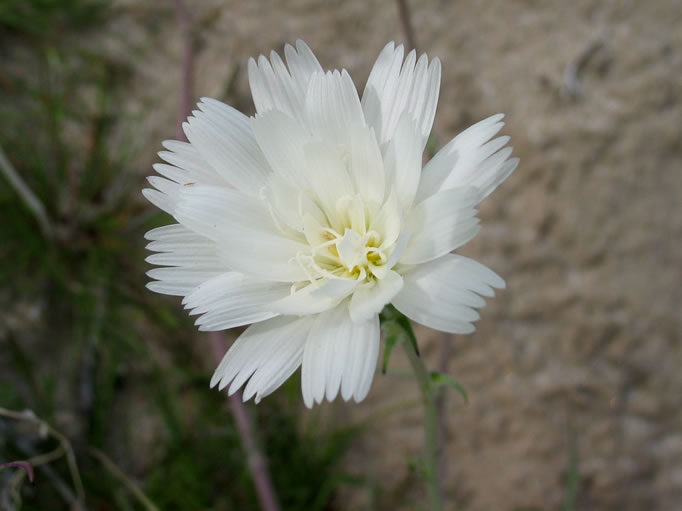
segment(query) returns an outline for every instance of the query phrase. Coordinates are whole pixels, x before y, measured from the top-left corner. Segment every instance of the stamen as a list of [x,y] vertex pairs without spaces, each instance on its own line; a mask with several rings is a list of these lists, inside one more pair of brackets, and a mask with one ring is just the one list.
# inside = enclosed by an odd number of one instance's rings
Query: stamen
[[289,234],[283,227],[282,225],[275,214],[274,211],[273,207],[268,203],[268,209],[271,216],[275,225],[280,232],[280,233],[285,235]]
[[342,235],[341,235],[336,231],[328,227],[325,227],[321,229],[322,231],[326,232],[331,235],[336,239],[339,239],[343,237]]
[[365,252],[366,255],[369,259],[370,255],[368,254],[373,254],[379,258],[379,260],[382,264],[387,262],[388,259],[384,252],[373,247],[366,247]]
[[[317,286],[321,280],[336,278],[350,278],[360,281],[373,281],[378,278],[371,268],[377,269],[388,261],[391,247],[386,252],[380,248],[383,236],[375,230],[365,230],[371,223],[370,214],[358,196],[347,195],[338,199],[336,206],[340,224],[333,227],[328,222],[326,227],[318,226],[318,235],[322,242],[312,247],[310,253],[298,253],[295,260],[303,269],[310,284]],[[347,260],[341,259],[338,246],[344,242],[344,253]],[[302,215],[302,196],[299,194],[299,209]],[[292,290],[298,290],[302,284],[292,286]],[[363,208],[362,217],[358,215],[359,208]],[[345,264],[353,264],[350,268]]]
[[[318,265],[314,259],[315,258],[311,258],[311,264],[314,269],[319,272],[321,278],[322,277],[333,278],[337,278],[337,277],[334,273],[327,270]],[[341,268],[336,268],[338,269],[333,271],[336,271]]]
[[295,257],[296,261],[306,275],[307,279],[312,283],[314,282],[314,276],[310,273],[308,268],[304,261],[306,257],[310,257],[312,261],[312,256],[306,256],[302,251],[298,251]]
[[[332,240],[318,245],[312,249],[312,253],[313,257],[318,255],[319,250],[325,248],[329,246],[335,246],[338,244],[338,240]],[[330,254],[325,254],[325,256],[338,262],[340,262],[340,259],[332,253],[328,253]]]
[[369,230],[366,235],[367,243],[370,244],[370,241],[374,241],[374,245],[379,245],[379,241],[381,238],[380,234],[377,231],[373,230]]

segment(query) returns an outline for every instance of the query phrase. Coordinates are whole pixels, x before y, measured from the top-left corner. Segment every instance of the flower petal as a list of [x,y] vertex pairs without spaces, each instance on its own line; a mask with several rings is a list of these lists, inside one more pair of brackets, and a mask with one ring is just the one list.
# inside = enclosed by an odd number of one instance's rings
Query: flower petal
[[242,192],[255,196],[264,184],[270,169],[264,156],[256,141],[249,118],[228,105],[205,97],[199,105],[200,111],[195,111],[183,126],[186,135],[193,146],[197,148],[201,155],[224,180]]
[[493,296],[492,287],[504,289],[504,281],[491,270],[471,259],[453,254],[447,254],[437,260],[418,266],[403,275],[404,283],[403,289],[391,302],[401,312],[413,320],[434,329],[451,333],[464,334],[473,332],[475,329],[471,322],[478,320],[480,315],[473,308],[484,306],[485,302],[479,295]]
[[307,337],[305,329],[300,326],[296,331],[291,333],[289,337],[280,339],[279,343],[271,345],[271,354],[265,355],[263,362],[251,377],[245,387],[243,393],[243,400],[247,401],[255,396],[257,404],[264,397],[274,391],[296,371],[301,364],[304,346]]
[[149,250],[156,252],[146,258],[147,263],[165,266],[175,266],[189,268],[199,268],[222,271],[227,269],[224,263],[219,257],[215,245],[211,240],[193,232],[179,224],[172,224],[150,230],[145,236],[151,242],[145,247]]
[[326,395],[327,399],[331,401],[335,398],[339,390],[348,354],[349,342],[352,332],[352,324],[348,315],[347,306],[341,305],[318,315],[306,341],[303,355],[301,377],[301,385],[304,401],[307,407],[312,407],[315,402],[320,403]]
[[337,217],[337,203],[340,198],[352,196],[354,191],[352,179],[349,175],[338,147],[325,142],[311,142],[305,146],[304,151],[307,164],[305,168],[306,180],[310,185],[313,193],[318,200],[317,202],[330,220]]
[[407,229],[411,236],[404,254],[399,261],[403,264],[418,264],[435,259],[457,248],[472,239],[477,233],[479,229],[479,220],[475,218],[476,210],[472,207],[480,200],[477,190],[472,187],[465,187],[439,192],[416,206],[411,212],[407,222]]
[[355,291],[352,296],[349,309],[350,311],[350,316],[354,322],[363,322],[376,315],[381,311],[386,304],[390,302],[397,293],[399,293],[403,285],[403,279],[399,274],[392,270],[387,272],[383,279],[378,279],[371,283],[359,286]]
[[210,382],[211,387],[217,386],[221,390],[230,385],[229,391],[230,395],[234,393],[251,378],[249,385],[244,394],[244,398],[248,399],[256,394],[258,399],[275,390],[300,365],[305,341],[314,321],[314,317],[277,317],[250,326],[235,342],[221,361]]
[[273,302],[268,305],[268,309],[281,314],[290,315],[295,315],[316,314],[334,307],[337,305],[355,289],[358,283],[356,280],[348,279],[330,279],[319,286],[311,284],[282,299]]
[[401,234],[402,220],[402,209],[399,204],[396,191],[393,188],[389,193],[387,198],[379,211],[371,220],[370,229],[382,234],[382,243],[381,248],[385,249],[393,245]]
[[183,169],[166,164],[157,163],[152,165],[153,169],[159,174],[172,181],[179,184],[184,185],[195,182],[195,180],[189,172]]
[[303,357],[301,378],[302,392],[306,406],[312,407],[314,403],[321,403],[324,398],[330,401],[335,399],[342,385],[345,389],[344,400],[355,396],[356,401],[361,401],[366,396],[372,381],[379,349],[378,315],[362,323],[351,322],[346,305],[341,305],[318,315],[306,342]]
[[[245,402],[256,394],[258,400],[272,392],[284,382],[301,364],[304,346],[313,318],[299,318],[294,324],[292,328],[288,328],[283,332],[275,332],[271,334],[274,338],[269,341],[267,347],[267,353],[261,352],[259,356],[259,363],[244,390],[243,398]],[[231,385],[230,392],[234,392],[244,384],[238,380],[244,377],[240,374]]]
[[175,210],[175,202],[168,196],[160,191],[149,188],[142,189],[143,196],[150,202],[154,205],[168,214],[173,215]]
[[[201,155],[197,148],[193,146],[189,143],[175,140],[166,140],[161,143],[167,150],[158,152],[159,157],[171,165],[185,172],[190,177],[189,181],[194,183],[215,184],[223,186],[228,183],[221,177]],[[160,174],[164,175],[164,172],[157,170]]]
[[148,271],[147,275],[157,281],[148,282],[146,287],[152,291],[163,294],[179,296],[183,296],[187,294],[202,283],[220,274],[219,271],[192,268],[170,267],[156,268]]
[[322,72],[322,68],[309,47],[299,39],[296,43],[296,49],[287,44],[284,50],[289,70],[284,64],[277,53],[271,52],[270,62],[262,54],[257,61],[251,57],[248,63],[248,78],[256,110],[260,114],[273,110],[278,110],[296,119],[303,111],[303,106],[310,77],[317,72]]
[[305,102],[305,114],[309,133],[333,143],[349,146],[351,138],[350,133],[357,127],[362,127],[366,125],[363,111],[354,83],[346,70],[340,71],[336,70],[332,72],[313,74],[310,80]]
[[157,190],[151,189],[143,189],[142,193],[150,202],[172,215],[176,212],[177,205],[180,191],[182,187],[179,183],[168,179],[157,176],[150,176],[146,179]]
[[153,291],[165,294],[184,296],[206,280],[227,271],[227,267],[218,256],[214,243],[210,240],[193,232],[178,223],[153,229],[146,233],[145,237],[152,242],[147,245],[147,249],[158,252],[147,257],[147,262],[170,267],[150,270],[148,276],[159,280],[148,283],[147,287]]
[[323,70],[313,52],[305,42],[299,39],[295,42],[296,47],[286,44],[284,50],[285,56],[292,78],[297,82],[299,90],[305,94],[310,77],[315,73]]
[[385,175],[383,158],[373,128],[357,125],[350,132],[350,139],[351,163],[349,171],[353,179],[356,191],[362,198],[370,203],[381,204],[385,195]]
[[380,331],[379,316],[375,315],[363,323],[352,323],[351,332],[348,338],[348,348],[341,385],[342,398],[347,401],[352,397],[357,402],[363,401],[368,392],[375,373],[380,341]]
[[403,64],[404,50],[402,44],[397,47],[391,41],[381,52],[369,76],[362,98],[362,104],[368,124],[375,127],[380,145],[392,139],[399,119],[406,113],[414,123],[421,138],[421,148],[424,148],[432,127],[439,93],[441,70],[440,61],[436,58],[432,59],[430,65],[425,54],[416,61],[416,52],[411,51]]
[[[336,203],[340,197],[354,195],[354,186],[340,147],[327,141],[311,138],[296,121],[279,112],[270,112],[253,120],[253,125],[259,142],[274,171],[269,181],[266,193],[285,224],[294,228],[302,228],[301,220],[304,212],[315,213],[323,207],[328,217],[336,217]],[[294,218],[299,217],[299,223]]]
[[304,231],[304,224],[303,215],[309,210],[317,216],[322,217],[322,213],[319,209],[301,189],[293,185],[275,172],[269,176],[268,183],[264,191],[268,206],[272,210],[274,218],[281,223],[283,227],[290,229],[294,233],[300,233]]
[[503,114],[497,114],[475,124],[457,136],[433,157],[424,168],[417,195],[417,201],[422,201],[440,191],[463,186],[475,186],[479,191],[481,200],[488,195],[513,172],[518,163],[518,158],[508,159],[512,151],[512,148],[501,149],[509,142],[509,137],[505,136],[490,140],[503,126]]
[[299,122],[294,118],[279,111],[270,111],[252,119],[252,127],[258,143],[273,171],[278,174],[284,179],[296,187],[303,189],[307,184],[301,170],[306,168],[306,162],[304,148],[312,139]]
[[410,235],[408,231],[403,231],[396,242],[390,257],[385,265],[387,269],[391,269],[399,262],[407,247],[410,239]]
[[265,204],[259,199],[245,195],[235,190],[211,186],[198,185],[182,188],[180,195],[180,201],[177,207],[176,216],[179,222],[196,232],[216,241],[222,259],[230,269],[262,279],[284,282],[292,282],[306,280],[306,274],[295,261],[297,253],[309,251],[308,246],[286,236],[278,229]]
[[393,137],[388,144],[385,160],[385,164],[387,179],[387,186],[396,190],[401,205],[405,208],[411,206],[418,188],[422,170],[422,150],[420,137],[413,122],[405,114],[398,123]]
[[278,314],[268,309],[267,304],[289,294],[289,284],[278,283],[260,280],[235,272],[228,272],[213,278],[201,284],[182,301],[185,307],[191,310],[190,314],[203,314],[195,321],[201,331],[209,331],[222,330],[270,319]]

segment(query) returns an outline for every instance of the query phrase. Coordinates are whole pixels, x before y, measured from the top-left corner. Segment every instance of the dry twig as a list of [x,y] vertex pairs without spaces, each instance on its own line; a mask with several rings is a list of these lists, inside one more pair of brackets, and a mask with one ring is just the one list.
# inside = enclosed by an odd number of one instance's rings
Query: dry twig
[[567,66],[563,76],[561,90],[562,94],[572,98],[577,98],[583,94],[584,90],[583,86],[580,80],[580,76],[589,62],[604,48],[604,42],[603,38],[599,37],[590,42]]
[[404,36],[409,47],[409,49],[417,49],[417,44],[409,7],[406,0],[396,0],[398,7],[400,20]]
[[56,450],[44,455],[37,455],[30,446],[23,442],[21,442],[16,445],[25,455],[32,456],[31,460],[44,459],[43,463],[36,465],[38,469],[52,485],[57,492],[68,505],[71,511],[87,511],[85,505],[79,498],[54,470],[50,466],[47,460],[52,457],[57,458],[56,454]]
[[[67,461],[75,490],[79,502],[82,506],[85,501],[85,492],[78,468],[75,455],[69,441],[63,434],[35,415],[32,411],[28,410],[21,412],[0,408],[0,415],[11,419],[31,422],[37,425],[40,431],[48,434],[52,436],[59,442]],[[36,462],[32,464],[38,465]]]
[[36,219],[45,238],[50,241],[53,237],[54,231],[47,215],[44,205],[28,186],[21,178],[19,174],[9,160],[0,146],[0,169],[11,185],[19,195]]

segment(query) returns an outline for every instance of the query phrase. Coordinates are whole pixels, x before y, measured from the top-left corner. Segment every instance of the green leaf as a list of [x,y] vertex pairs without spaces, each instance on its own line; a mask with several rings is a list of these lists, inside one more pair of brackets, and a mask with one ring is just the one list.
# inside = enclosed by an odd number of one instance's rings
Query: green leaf
[[409,319],[389,304],[383,310],[380,315],[381,325],[385,333],[385,346],[382,364],[382,374],[386,373],[387,366],[394,347],[405,340],[409,341],[417,355],[421,356],[418,347],[416,337],[412,329]]
[[430,375],[431,384],[436,388],[443,386],[451,387],[458,391],[463,398],[465,402],[468,402],[468,395],[465,388],[462,385],[449,375],[437,372],[431,372]]
[[395,323],[390,322],[388,323],[384,323],[383,326],[385,333],[385,345],[381,370],[382,374],[386,374],[388,363],[393,350],[398,343],[402,341],[402,336],[401,336],[398,328]]
[[425,151],[429,158],[433,158],[437,152],[438,141],[434,135],[429,135],[428,139],[427,140]]
[[420,357],[420,351],[418,346],[416,337],[413,330],[409,319],[401,313],[397,313],[400,315],[396,318],[396,322],[401,328],[407,337],[407,339],[410,343],[416,354]]

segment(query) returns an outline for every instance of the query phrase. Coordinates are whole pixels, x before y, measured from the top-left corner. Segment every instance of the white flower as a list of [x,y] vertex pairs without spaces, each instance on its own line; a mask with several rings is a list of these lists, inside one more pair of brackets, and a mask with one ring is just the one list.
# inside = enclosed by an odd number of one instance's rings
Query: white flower
[[277,54],[249,61],[248,74],[257,114],[252,119],[216,100],[204,98],[183,128],[190,143],[166,141],[160,157],[168,163],[153,165],[159,176],[148,178],[154,189],[143,190],[148,200],[173,216],[178,223],[148,231],[150,262],[164,267],[149,271],[151,291],[183,296],[183,305],[197,315],[200,330],[218,330],[252,324],[233,345],[216,370],[210,385],[234,392],[245,384],[244,400],[255,396],[256,402],[278,387],[302,365],[302,392],[306,406],[341,395],[359,402],[366,397],[375,371],[380,341],[379,311],[389,302],[414,321],[443,332],[471,333],[484,299],[505,284],[495,273],[475,261],[450,253],[477,235],[476,205],[513,172],[519,160],[509,159],[508,137],[491,138],[503,127],[501,114],[477,123],[450,142],[422,169],[422,154],[433,123],[440,86],[440,61],[410,52],[403,61],[403,47],[389,43],[378,56],[361,99],[347,71],[324,72],[309,47],[299,40],[295,47],[285,46],[286,66]]

